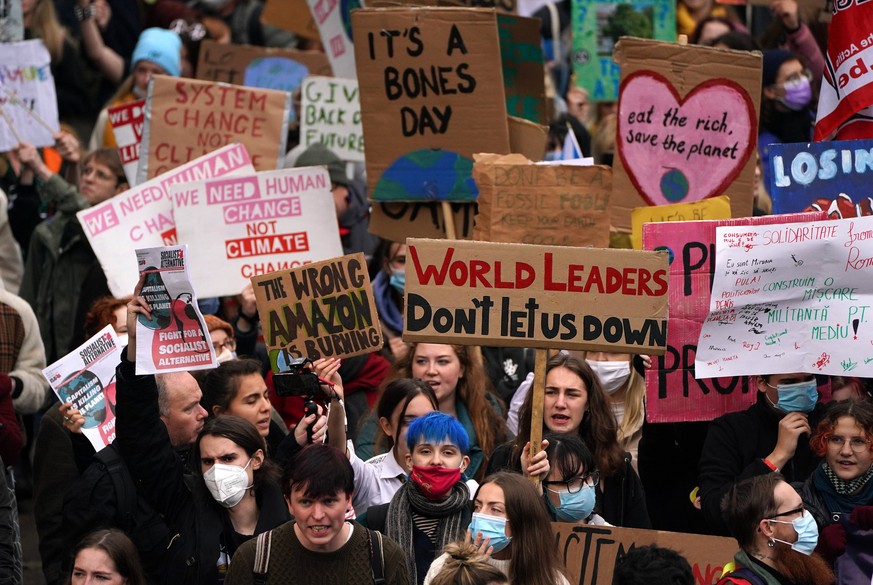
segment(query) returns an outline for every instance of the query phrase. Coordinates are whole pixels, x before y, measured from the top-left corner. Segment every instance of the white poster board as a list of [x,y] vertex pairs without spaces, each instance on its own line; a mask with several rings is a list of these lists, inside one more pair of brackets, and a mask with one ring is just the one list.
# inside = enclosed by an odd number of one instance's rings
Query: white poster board
[[132,294],[138,278],[134,257],[135,249],[173,244],[177,242],[175,225],[169,191],[170,185],[238,173],[253,173],[254,169],[245,148],[237,143],[219,149],[152,179],[98,205],[78,212],[77,216],[107,278],[109,288],[116,297]]
[[697,378],[793,372],[869,377],[873,375],[873,216],[821,222],[722,227],[717,229],[715,274],[710,303],[710,313],[703,325],[696,354],[695,369]]
[[108,325],[74,350],[42,371],[61,403],[71,402],[85,419],[82,431],[97,452],[114,440],[115,434],[116,368],[120,362],[122,349],[112,326]]
[[150,306],[151,315],[138,314],[136,325],[136,375],[187,371],[214,368],[218,366],[209,332],[200,311],[188,271],[189,257],[187,245],[136,249],[137,265],[140,273],[145,275],[145,280],[141,293]]
[[301,128],[300,135],[301,143],[308,147],[316,143],[322,143],[342,160],[360,162],[364,162],[364,142],[357,80],[341,79],[319,76],[310,76],[305,79],[301,88]]
[[53,135],[59,131],[57,99],[54,81],[50,67],[50,54],[40,39],[34,39],[12,43],[0,43],[0,152],[12,150],[21,142],[26,142],[38,147],[54,145]]
[[291,269],[309,263],[343,255],[329,175],[324,167],[300,167],[175,185],[171,190],[179,241],[188,244],[194,257],[191,266],[192,278],[200,295],[206,297],[239,294],[253,276]]
[[345,20],[343,12],[354,6],[357,2],[346,3],[333,0],[307,0],[310,10],[318,28],[324,49],[329,59],[334,76],[342,78],[356,78],[355,60],[353,44],[345,24],[350,21],[350,17],[347,13]]
[[108,108],[107,111],[127,181],[130,186],[135,186],[140,153],[140,146],[143,132],[144,118],[144,109],[145,99],[131,102]]

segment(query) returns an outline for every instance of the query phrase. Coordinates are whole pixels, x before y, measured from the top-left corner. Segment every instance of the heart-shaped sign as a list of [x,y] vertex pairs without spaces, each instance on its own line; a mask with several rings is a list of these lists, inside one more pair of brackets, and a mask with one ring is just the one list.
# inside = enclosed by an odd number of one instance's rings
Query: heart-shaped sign
[[681,100],[674,86],[663,76],[651,71],[640,71],[627,76],[621,85],[618,112],[617,150],[629,178],[642,197],[651,205],[657,205],[697,201],[725,193],[726,189],[741,172],[754,149],[757,135],[757,118],[752,100],[746,91],[736,82],[726,79],[709,80],[697,86]]

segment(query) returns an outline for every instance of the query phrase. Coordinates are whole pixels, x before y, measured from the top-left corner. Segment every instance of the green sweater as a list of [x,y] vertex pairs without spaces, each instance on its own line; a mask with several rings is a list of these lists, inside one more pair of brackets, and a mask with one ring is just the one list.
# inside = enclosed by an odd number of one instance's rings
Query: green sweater
[[[271,542],[271,551],[266,585],[373,585],[371,562],[366,529],[353,522],[354,530],[350,540],[336,551],[329,553],[316,552],[306,549],[297,538],[293,520],[274,530]],[[240,546],[234,555],[225,579],[225,585],[252,585],[256,542],[254,538]],[[384,577],[387,585],[409,585],[403,553],[398,544],[383,535]]]

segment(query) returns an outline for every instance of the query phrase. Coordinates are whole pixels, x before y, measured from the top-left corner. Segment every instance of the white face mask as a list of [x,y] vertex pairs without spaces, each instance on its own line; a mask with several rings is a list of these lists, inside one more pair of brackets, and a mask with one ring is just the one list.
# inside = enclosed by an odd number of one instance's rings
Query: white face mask
[[216,356],[217,363],[223,363],[231,360],[236,358],[236,352],[231,351],[227,348],[223,348],[222,352]]
[[239,466],[216,463],[208,471],[203,474],[204,481],[210,493],[216,501],[225,507],[230,508],[238,504],[244,496],[246,491],[253,486],[248,484],[248,477],[246,470],[251,462],[251,457],[244,467]]
[[586,360],[599,380],[602,387],[608,394],[612,394],[619,390],[627,381],[630,375],[630,363],[626,361],[600,361]]
[[121,334],[117,334],[118,343],[119,348],[123,348],[127,346],[129,342],[129,334],[125,333]]

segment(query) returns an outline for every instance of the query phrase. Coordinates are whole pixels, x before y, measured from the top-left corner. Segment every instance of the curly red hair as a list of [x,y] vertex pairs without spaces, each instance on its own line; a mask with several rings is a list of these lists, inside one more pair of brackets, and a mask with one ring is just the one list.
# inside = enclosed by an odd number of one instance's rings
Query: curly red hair
[[873,404],[867,401],[851,399],[842,401],[829,403],[809,441],[811,449],[818,456],[823,457],[827,451],[827,442],[840,418],[851,417],[861,427],[868,438],[873,436]]

